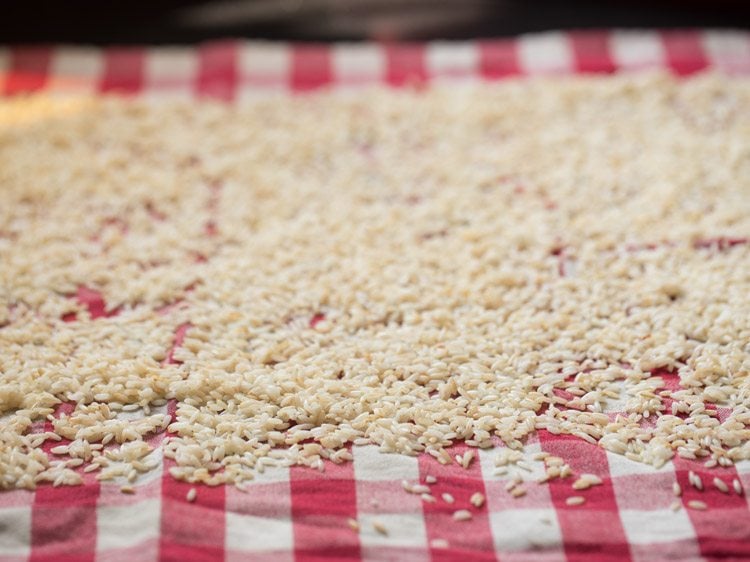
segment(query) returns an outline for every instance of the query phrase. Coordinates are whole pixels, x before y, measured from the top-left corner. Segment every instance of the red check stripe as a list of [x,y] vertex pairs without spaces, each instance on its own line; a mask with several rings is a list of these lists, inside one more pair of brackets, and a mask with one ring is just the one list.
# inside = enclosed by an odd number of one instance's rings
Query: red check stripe
[[332,61],[331,49],[325,45],[297,45],[292,48],[292,59],[291,86],[293,90],[302,92],[319,88],[331,84],[333,80]]
[[[160,560],[179,562],[186,560],[200,561],[223,560],[225,547],[225,486],[210,487],[206,486],[199,486],[176,480],[168,474],[170,468],[177,465],[170,459],[165,459],[164,466],[165,473],[162,482],[162,505],[160,555]],[[194,502],[188,502],[187,497],[188,491],[195,487],[199,492]]]
[[[574,477],[570,478],[550,480],[549,486],[551,497],[555,508],[562,533],[566,556],[569,562],[598,562],[630,560],[629,546],[620,518],[605,451],[572,436],[554,435],[542,429],[539,433],[539,439],[543,450],[564,459],[573,469]],[[603,484],[581,492],[571,489],[574,478],[583,473],[595,474],[603,479]],[[580,495],[585,497],[586,501],[583,505],[570,506],[566,502],[567,498]]]
[[480,71],[483,78],[490,80],[495,80],[508,77],[520,75],[522,71],[519,63],[518,54],[517,42],[512,40],[493,40],[491,41],[483,41],[478,44],[480,56]]
[[570,34],[570,42],[572,49],[576,71],[580,73],[610,73],[616,71],[616,66],[611,55],[609,45],[609,34],[600,30],[599,32],[574,32]]
[[357,519],[356,483],[352,463],[340,464],[325,462],[325,473],[305,467],[291,467],[290,472],[291,508],[294,532],[295,558],[297,562],[320,562],[332,559],[341,560],[360,560],[360,547],[359,536],[349,527],[348,519]]
[[47,47],[17,47],[10,50],[10,59],[9,70],[2,93],[8,95],[37,91],[43,89],[47,83],[52,55],[52,49]]
[[385,47],[386,65],[386,83],[392,86],[397,87],[409,85],[420,85],[427,81],[429,76],[426,63],[426,47],[422,44],[393,44]]
[[238,81],[238,71],[237,67],[238,49],[237,43],[233,41],[226,41],[222,42],[210,43],[200,47],[198,51],[199,65],[196,87],[196,96],[201,97],[212,98],[225,101],[233,101],[236,96]]
[[99,88],[101,92],[108,93],[135,94],[141,91],[144,83],[145,49],[141,48],[124,48],[115,47],[106,50],[104,56],[104,69]]
[[[54,487],[50,484],[42,484],[35,492],[32,514],[31,539],[32,550],[30,560],[36,562],[57,560],[82,562],[94,559],[97,533],[97,502],[100,492],[100,485],[93,474],[82,473],[85,485],[78,487]],[[106,316],[106,304],[100,292],[84,287],[80,287],[75,298],[89,310],[92,320]],[[49,455],[52,448],[69,442],[67,439],[60,442],[46,441],[41,448]],[[56,412],[57,418],[62,414],[69,415],[73,410],[72,404],[61,404]],[[52,431],[54,426],[50,420],[44,423],[44,431]],[[78,529],[76,533],[69,533],[70,528]],[[72,316],[65,321],[75,321]]]
[[[708,471],[699,462],[676,457],[674,463],[677,480],[683,489],[682,500],[696,533],[701,554],[710,560],[743,558],[750,559],[750,515],[746,497],[735,494],[732,483],[738,476],[735,467],[717,467]],[[689,474],[691,470],[700,477],[703,485],[703,492],[695,488],[689,483]],[[723,494],[713,483],[713,478],[720,478],[729,486],[729,494]],[[694,499],[706,503],[709,509],[702,511],[689,508],[688,503]]]
[[665,32],[662,36],[662,41],[669,67],[679,75],[688,75],[703,70],[708,67],[708,61],[700,33],[696,31],[671,31]]
[[[36,492],[32,515],[32,552],[30,558],[32,562],[76,561],[81,562],[95,559],[97,531],[97,503],[100,487],[93,477],[87,477],[86,486],[70,487],[65,486],[54,488],[50,485],[40,486]],[[70,533],[70,529],[75,529],[76,533]]]
[[[99,484],[92,474],[84,474],[85,485],[73,487],[64,486],[54,487],[48,483],[40,485],[35,492],[32,512],[31,535],[31,562],[74,562],[93,561],[95,557],[97,530],[97,501],[100,490]],[[60,442],[46,441],[41,448],[49,455],[52,448],[70,442],[65,440]],[[72,413],[73,406],[69,404],[62,404],[58,409],[56,415]],[[44,431],[52,431],[54,425],[49,421],[45,423]],[[76,533],[71,533],[70,529],[75,529]]]
[[[160,534],[159,559],[166,561],[177,561],[189,560],[198,562],[223,559],[225,548],[225,510],[226,494],[224,486],[198,486],[174,479],[168,471],[177,465],[174,460],[165,458],[163,464],[161,530]],[[177,329],[174,342],[168,356],[168,363],[179,363],[174,358],[174,351],[181,346],[189,328],[186,324]],[[191,488],[201,488],[194,502],[187,501],[187,495]],[[176,401],[170,400],[168,408],[168,412],[172,419],[176,419]]]

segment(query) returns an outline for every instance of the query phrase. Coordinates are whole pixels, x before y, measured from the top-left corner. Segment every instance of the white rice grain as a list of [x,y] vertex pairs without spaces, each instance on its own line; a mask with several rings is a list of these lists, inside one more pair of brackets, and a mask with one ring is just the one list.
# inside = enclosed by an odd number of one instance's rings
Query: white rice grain
[[453,513],[453,519],[456,521],[467,521],[472,519],[472,515],[470,511],[463,509],[462,510],[458,510]]
[[482,493],[478,492],[476,492],[471,496],[470,501],[470,502],[475,508],[480,508],[484,505],[485,501],[485,497]]
[[729,487],[724,481],[717,477],[716,476],[713,480],[713,482],[714,486],[720,491],[725,494],[729,493]]
[[585,498],[581,496],[572,496],[567,498],[566,499],[566,505],[571,506],[576,506],[581,505],[585,502]]

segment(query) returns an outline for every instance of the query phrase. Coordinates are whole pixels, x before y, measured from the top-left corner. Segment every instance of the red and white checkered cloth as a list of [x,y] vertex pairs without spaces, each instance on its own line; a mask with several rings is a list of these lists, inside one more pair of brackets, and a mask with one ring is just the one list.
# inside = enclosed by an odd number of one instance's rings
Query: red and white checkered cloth
[[[569,561],[750,559],[750,511],[746,495],[724,494],[709,484],[703,493],[689,487],[687,474],[692,468],[708,484],[717,475],[730,485],[735,478],[750,490],[750,463],[707,471],[699,464],[679,458],[657,471],[573,438],[542,433],[527,446],[531,452],[546,451],[566,459],[576,473],[597,473],[605,483],[581,493],[588,499],[582,506],[568,506],[564,500],[572,494],[570,479],[545,485],[530,484],[526,495],[515,500],[505,490],[505,477],[493,476],[494,451],[483,451],[469,469],[441,465],[428,455],[415,458],[381,454],[373,447],[353,448],[354,462],[342,465],[327,464],[325,473],[298,467],[266,470],[243,493],[232,487],[199,487],[196,502],[185,499],[190,486],[173,480],[166,471],[170,464],[137,482],[135,495],[122,495],[119,484],[100,483],[87,473],[84,486],[0,492],[0,561],[101,561],[202,560],[252,561],[377,560],[412,561],[431,560]],[[712,67],[731,74],[750,74],[750,35],[739,32],[614,32],[547,33],[513,39],[458,43],[313,45],[223,41],[192,48],[91,48],[70,47],[0,48],[0,94],[11,95],[31,91],[120,92],[132,94],[211,97],[232,101],[270,91],[301,91],[324,87],[341,88],[377,83],[402,85],[555,73],[578,73],[665,68],[682,75]],[[456,504],[428,503],[403,491],[401,480],[422,481],[427,474],[435,476],[434,495],[450,492]],[[682,503],[701,498],[710,509],[670,511],[675,478],[684,488]],[[452,511],[467,507],[475,515],[470,522],[453,522]],[[480,510],[469,505],[469,497],[478,490],[488,498]],[[381,521],[389,531],[387,537],[373,531],[372,521]],[[359,520],[362,530],[358,535],[348,527],[348,518]],[[448,549],[430,543],[435,538],[446,539]],[[541,476],[540,466],[529,477]],[[152,438],[158,445],[164,434]]]

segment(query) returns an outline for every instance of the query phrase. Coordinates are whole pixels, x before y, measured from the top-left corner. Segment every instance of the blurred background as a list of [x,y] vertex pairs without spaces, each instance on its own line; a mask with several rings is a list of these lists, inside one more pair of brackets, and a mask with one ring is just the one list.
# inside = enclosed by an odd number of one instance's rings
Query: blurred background
[[245,37],[299,41],[468,39],[483,37],[499,37],[556,29],[623,28],[725,28],[742,29],[750,27],[750,1],[744,0],[321,0],[109,0],[4,0],[0,20],[0,44],[35,43],[141,44],[190,43],[222,37]]

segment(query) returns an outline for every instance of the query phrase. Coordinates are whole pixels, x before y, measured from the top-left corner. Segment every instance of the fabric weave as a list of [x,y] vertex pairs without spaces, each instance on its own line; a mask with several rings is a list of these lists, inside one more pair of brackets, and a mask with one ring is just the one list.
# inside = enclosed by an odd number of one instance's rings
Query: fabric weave
[[[549,485],[527,484],[527,494],[515,499],[505,490],[506,476],[493,476],[495,451],[481,451],[468,469],[442,465],[426,454],[417,458],[380,454],[375,447],[354,447],[354,462],[341,465],[326,463],[325,473],[299,467],[266,469],[244,492],[232,487],[197,487],[197,498],[191,504],[186,497],[192,486],[169,477],[170,462],[136,482],[134,495],[122,494],[119,484],[98,481],[86,473],[83,486],[54,488],[41,485],[36,492],[8,491],[0,493],[0,561],[245,561],[395,560],[402,561],[499,560],[503,562],[703,560],[750,559],[750,511],[746,497],[731,490],[736,477],[745,489],[750,485],[750,463],[709,470],[694,461],[677,459],[658,470],[610,453],[578,439],[541,432],[526,448],[531,453],[545,451],[564,458],[577,474],[592,473],[601,476],[604,484],[585,491],[585,504],[569,506],[572,479],[556,480]],[[601,31],[546,34],[462,43],[305,45],[222,40],[192,48],[142,48],[22,47],[0,48],[0,95],[14,95],[29,92],[119,93],[127,95],[217,99],[234,102],[267,93],[303,92],[320,88],[345,89],[377,84],[400,87],[545,74],[606,73],[662,68],[683,76],[711,68],[731,74],[750,74],[750,35],[741,32],[679,31],[659,32]],[[423,482],[428,474],[438,480],[430,487],[438,502],[430,503],[402,490],[402,480]],[[699,498],[709,506],[706,511],[670,509],[675,479],[683,488],[682,504]],[[707,491],[699,492],[687,483],[690,469],[702,476]],[[708,484],[718,475],[731,487],[727,495]],[[451,514],[457,509],[470,509],[471,521],[455,522]],[[468,499],[477,491],[487,496],[485,505],[474,509]],[[541,463],[534,463],[529,478],[541,476]],[[387,536],[373,529],[376,520],[386,526]],[[454,505],[439,499],[446,492],[455,497]],[[359,534],[349,527],[350,518],[359,522]],[[457,444],[451,454],[461,454],[467,447]],[[163,440],[163,434],[154,436],[152,446]]]

